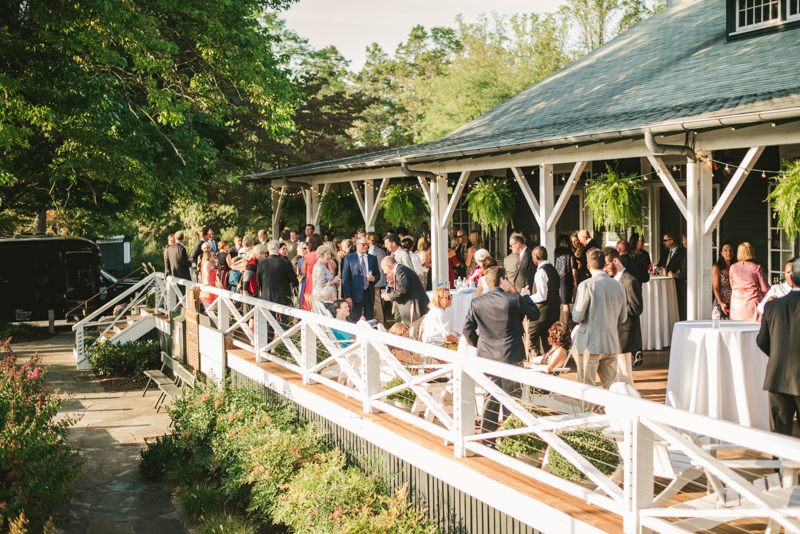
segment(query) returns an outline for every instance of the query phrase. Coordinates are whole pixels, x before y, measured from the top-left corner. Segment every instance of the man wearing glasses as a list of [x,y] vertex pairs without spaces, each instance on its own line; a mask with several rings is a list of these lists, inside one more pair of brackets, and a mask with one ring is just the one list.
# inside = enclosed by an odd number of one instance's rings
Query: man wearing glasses
[[458,246],[455,251],[458,262],[457,266],[454,269],[454,276],[463,278],[467,276],[467,267],[465,262],[470,244],[469,243],[467,234],[462,229],[457,231]]
[[366,320],[374,319],[374,285],[376,281],[375,275],[379,272],[379,265],[376,257],[368,253],[369,243],[367,236],[357,238],[356,251],[344,257],[342,263],[342,284],[343,294],[350,308],[350,321],[357,321],[363,316]]
[[662,257],[657,265],[664,268],[669,276],[675,279],[680,320],[685,322],[686,318],[686,305],[687,289],[686,285],[687,277],[687,260],[686,249],[680,245],[680,238],[678,232],[670,232],[664,235],[662,242],[667,251]]

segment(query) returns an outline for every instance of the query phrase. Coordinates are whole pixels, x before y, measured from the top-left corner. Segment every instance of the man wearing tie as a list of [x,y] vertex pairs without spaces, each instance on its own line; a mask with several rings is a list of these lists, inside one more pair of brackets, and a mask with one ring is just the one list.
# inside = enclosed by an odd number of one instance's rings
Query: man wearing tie
[[686,283],[688,274],[687,271],[687,256],[686,249],[680,246],[679,238],[679,234],[675,232],[669,232],[663,236],[663,243],[668,252],[666,256],[663,256],[657,266],[664,267],[667,272],[667,276],[672,277],[675,281],[679,312],[679,316],[682,321],[686,320],[687,314],[687,288]]
[[368,239],[364,236],[357,239],[355,252],[344,257],[342,268],[342,284],[343,294],[350,308],[350,321],[357,321],[363,316],[366,320],[374,319],[374,285],[376,280],[375,275],[380,268],[376,257],[368,253],[369,245]]
[[201,237],[201,241],[199,242],[193,255],[193,262],[198,264],[198,260],[203,253],[202,246],[205,243],[209,245],[214,253],[217,253],[217,243],[214,239],[214,231],[209,228],[203,230]]

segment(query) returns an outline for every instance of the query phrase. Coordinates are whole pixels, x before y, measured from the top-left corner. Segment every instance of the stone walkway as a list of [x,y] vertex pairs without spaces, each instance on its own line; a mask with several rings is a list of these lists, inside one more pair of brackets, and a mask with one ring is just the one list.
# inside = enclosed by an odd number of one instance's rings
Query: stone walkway
[[102,533],[135,534],[151,533],[174,534],[190,532],[178,521],[176,510],[168,495],[157,485],[143,479],[138,471],[139,451],[145,444],[144,438],[153,438],[168,432],[169,418],[163,409],[156,415],[153,405],[158,395],[157,389],[142,397],[142,392],[104,393],[90,371],[77,371],[72,350],[75,336],[70,332],[62,332],[49,340],[11,345],[20,363],[28,359],[37,351],[43,358],[42,365],[51,365],[46,381],[51,386],[76,395],[62,407],[61,413],[83,414],[83,418],[73,428],[70,437],[83,443],[83,454],[87,457],[86,471],[72,487],[81,494],[57,515],[63,518],[70,518],[70,522],[57,526],[57,532],[65,534],[98,534]]

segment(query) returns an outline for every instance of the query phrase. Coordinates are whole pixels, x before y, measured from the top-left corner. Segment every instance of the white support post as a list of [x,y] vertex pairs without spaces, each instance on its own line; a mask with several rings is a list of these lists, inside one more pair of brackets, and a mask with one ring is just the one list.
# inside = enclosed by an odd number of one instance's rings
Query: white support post
[[469,374],[464,371],[463,365],[456,363],[453,369],[453,431],[454,453],[456,457],[473,456],[472,452],[467,450],[464,438],[475,434],[476,405],[475,390],[475,381]]
[[381,182],[381,184],[374,201],[373,208],[369,214],[369,218],[367,222],[366,230],[369,232],[375,230],[375,224],[377,217],[378,212],[385,193],[385,191],[389,184],[390,178],[384,178]]
[[438,176],[430,182],[430,192],[431,200],[429,204],[431,208],[431,250],[435,252],[432,258],[432,267],[429,275],[433,277],[431,286],[435,289],[441,280],[448,288],[449,274],[447,267],[449,245],[448,240],[448,227],[449,219],[444,220],[442,216],[446,213],[448,204],[447,181],[446,176]]
[[[349,181],[352,190],[358,206],[363,219],[364,219],[366,223],[367,218],[367,212],[365,208],[365,204],[361,194],[360,187],[355,181]],[[368,192],[365,187],[365,193],[369,193]]]
[[321,205],[320,201],[321,195],[325,194],[329,191],[331,184],[329,183],[325,183],[321,191],[318,190],[318,187],[312,191],[312,200],[313,216],[312,223],[317,231],[319,230],[321,215]]
[[364,203],[364,209],[365,229],[368,233],[374,231],[374,222],[371,226],[370,222],[372,218],[372,214],[375,209],[374,182],[373,180],[365,180]]
[[625,514],[623,518],[623,531],[627,534],[640,534],[652,532],[651,529],[642,528],[639,513],[641,509],[653,508],[654,482],[653,468],[654,436],[653,431],[643,425],[637,418],[619,422],[625,425],[624,432],[625,437],[620,446],[624,472],[623,487],[625,507]]
[[512,167],[512,172],[513,172],[525,198],[536,220],[540,227],[546,223],[541,220],[541,213],[540,206],[526,178],[522,172],[521,168]]
[[693,320],[710,319],[712,303],[709,292],[712,285],[711,277],[713,260],[712,255],[712,236],[704,232],[705,222],[711,213],[712,201],[712,171],[702,162],[695,162],[687,161],[687,313],[687,320]]
[[280,218],[282,214],[282,206],[287,188],[283,186],[280,191],[272,190],[272,204],[273,208],[272,223],[272,239],[277,240],[280,236]]
[[683,193],[680,189],[670,172],[668,168],[660,157],[656,156],[648,156],[648,159],[684,217],[688,220],[687,200]]
[[303,384],[308,385],[313,383],[309,375],[309,369],[316,365],[316,354],[317,336],[308,322],[304,322],[301,327],[301,353],[302,359],[299,363],[302,371],[302,376]]
[[377,409],[372,407],[371,397],[381,392],[380,375],[380,357],[378,351],[365,337],[358,342],[361,344],[361,374],[363,386],[362,396],[363,404],[363,411],[366,413],[377,413]]
[[[314,224],[314,214],[312,192],[311,190],[303,189],[303,196],[305,201],[306,211],[306,224]],[[315,224],[315,231],[319,230]]]
[[165,281],[166,303],[167,310],[166,311],[166,315],[170,318],[172,313],[178,305],[178,299],[176,293],[177,289],[174,285],[169,283],[169,281]]
[[264,314],[269,312],[264,309],[257,308],[254,313],[253,317],[254,321],[254,341],[255,359],[257,363],[263,361],[261,355],[263,348],[268,345],[268,332],[269,328],[268,321]]
[[556,243],[555,224],[552,230],[548,228],[548,219],[553,211],[554,205],[553,168],[553,164],[542,164],[539,168],[539,185],[540,192],[539,196],[540,214],[539,218],[540,236],[540,245],[548,249],[551,256],[554,252]]
[[463,171],[459,179],[444,213],[441,218],[442,220],[442,228],[447,229],[449,225],[449,222],[454,214],[455,208],[459,201],[470,175],[470,171]]
[[229,306],[228,302],[221,296],[216,297],[218,301],[217,320],[217,328],[223,332],[227,330],[230,326],[230,319],[231,315]]
[[704,225],[704,234],[711,235],[723,216],[749,174],[749,170],[756,162],[766,147],[764,146],[759,146],[750,148],[741,163],[739,167],[725,189]]

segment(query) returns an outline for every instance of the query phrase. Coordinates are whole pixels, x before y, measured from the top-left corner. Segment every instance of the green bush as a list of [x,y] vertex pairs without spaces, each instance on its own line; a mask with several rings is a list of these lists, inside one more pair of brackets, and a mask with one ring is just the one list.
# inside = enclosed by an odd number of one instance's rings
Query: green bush
[[201,520],[204,514],[209,514],[219,510],[223,500],[218,490],[210,484],[201,482],[180,489],[179,498],[181,506],[181,515],[185,520],[195,523]]
[[[620,462],[618,450],[613,441],[603,436],[599,430],[581,428],[562,433],[560,437],[576,451],[587,459],[604,474],[609,475],[615,471]],[[552,473],[562,478],[573,481],[585,480],[586,476],[554,449],[549,449],[548,458]]]
[[[513,456],[516,453],[527,456],[532,457],[546,448],[546,444],[533,432],[528,434],[522,434],[508,437],[500,438],[497,448],[502,453]],[[520,419],[513,415],[504,420],[501,426],[501,430],[507,430],[525,428],[526,426]]]
[[155,443],[151,443],[145,448],[140,451],[140,458],[139,469],[143,477],[147,480],[157,482],[161,482],[168,471],[176,464],[184,463],[188,460],[188,456],[185,451],[177,446],[174,435],[166,435],[158,437]]
[[201,519],[200,534],[255,534],[259,531],[257,525],[250,521],[224,511],[215,511],[208,514],[203,514]]
[[26,323],[13,324],[5,321],[0,321],[0,339],[12,338],[15,343],[30,341],[34,341],[46,339],[52,337],[47,327],[40,327]]
[[[283,359],[284,359],[293,363],[297,363],[295,359],[282,341],[273,349],[275,354]],[[330,354],[320,340],[318,338],[316,342],[317,350],[317,363],[321,362],[328,358]],[[301,348],[301,333],[298,331],[290,336],[290,340],[299,351]]]
[[81,475],[85,461],[79,454],[79,446],[69,442],[67,438],[69,429],[79,418],[57,414],[58,410],[67,399],[51,392],[44,384],[47,368],[38,367],[40,360],[38,355],[19,367],[9,345],[10,339],[1,343],[0,378],[0,533],[10,530],[11,523],[22,524],[25,517],[31,530],[40,530],[49,522],[53,509],[70,501],[76,494],[67,488]]
[[130,376],[141,375],[145,370],[157,369],[161,367],[159,342],[154,340],[140,340],[119,344],[114,344],[109,342],[97,343],[87,349],[87,355],[95,373],[100,376]]
[[[412,405],[416,399],[416,395],[411,389],[406,389],[387,396],[387,400],[407,405]],[[396,377],[387,383],[386,390],[402,385],[405,383],[400,377]]]

